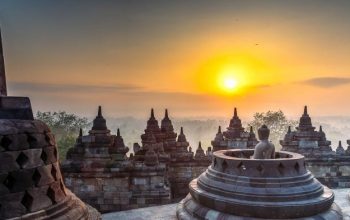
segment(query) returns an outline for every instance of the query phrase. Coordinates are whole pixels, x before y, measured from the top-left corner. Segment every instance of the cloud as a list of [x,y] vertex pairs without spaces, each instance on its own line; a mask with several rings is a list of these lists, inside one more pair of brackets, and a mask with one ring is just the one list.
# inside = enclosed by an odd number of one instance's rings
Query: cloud
[[105,86],[77,84],[60,84],[42,83],[20,82],[9,82],[9,89],[16,91],[26,92],[31,91],[29,92],[48,93],[55,93],[70,92],[68,93],[83,92],[88,93],[95,92],[93,93],[100,92],[136,92],[141,91],[144,89],[141,87],[129,84],[118,84],[110,86]]
[[301,82],[304,84],[310,85],[323,88],[328,88],[340,86],[347,84],[350,84],[350,78],[332,77],[315,77],[317,78],[312,78]]

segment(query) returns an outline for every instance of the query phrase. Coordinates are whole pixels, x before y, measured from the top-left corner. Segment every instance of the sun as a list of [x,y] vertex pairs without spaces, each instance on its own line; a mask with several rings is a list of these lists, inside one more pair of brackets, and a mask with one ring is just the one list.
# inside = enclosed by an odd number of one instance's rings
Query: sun
[[223,92],[227,94],[232,94],[237,92],[240,85],[241,84],[238,77],[240,74],[241,73],[233,68],[225,68],[217,74],[218,85],[219,89]]
[[228,77],[224,79],[223,83],[223,87],[228,90],[233,90],[237,87],[238,83],[236,79],[232,77]]

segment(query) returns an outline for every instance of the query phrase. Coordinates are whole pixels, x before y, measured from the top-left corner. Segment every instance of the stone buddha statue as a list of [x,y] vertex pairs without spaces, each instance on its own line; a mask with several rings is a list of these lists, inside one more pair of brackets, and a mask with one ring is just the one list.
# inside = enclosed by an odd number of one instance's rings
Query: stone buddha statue
[[262,125],[258,130],[258,134],[260,141],[255,147],[253,158],[256,159],[274,159],[275,155],[275,146],[268,140],[270,132],[270,131],[266,125]]

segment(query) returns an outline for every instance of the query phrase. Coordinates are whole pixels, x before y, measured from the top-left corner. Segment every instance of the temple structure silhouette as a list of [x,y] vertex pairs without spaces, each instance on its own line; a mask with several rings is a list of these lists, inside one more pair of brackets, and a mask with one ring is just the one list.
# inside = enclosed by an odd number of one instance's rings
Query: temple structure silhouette
[[137,143],[134,144],[134,152],[128,158],[126,154],[129,150],[125,145],[119,128],[116,135],[112,135],[103,116],[101,107],[99,107],[97,115],[93,122],[92,128],[87,135],[83,135],[81,130],[74,147],[70,148],[67,154],[67,158],[62,165],[66,185],[85,202],[96,208],[101,212],[107,212],[131,209],[170,203],[184,197],[188,192],[187,186],[192,179],[197,177],[209,166],[211,159],[211,152],[205,154],[200,145],[195,154],[191,151],[182,127],[179,136],[175,132],[167,110],[166,111],[160,127],[152,109],[145,131],[141,136],[142,146]]

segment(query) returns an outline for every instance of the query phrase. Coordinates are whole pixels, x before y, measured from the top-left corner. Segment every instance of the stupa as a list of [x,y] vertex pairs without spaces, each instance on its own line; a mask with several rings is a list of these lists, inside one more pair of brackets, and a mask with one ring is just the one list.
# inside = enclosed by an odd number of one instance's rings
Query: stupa
[[1,163],[0,168],[0,219],[90,219],[100,219],[99,213],[95,210],[89,208],[80,200],[66,188],[60,170],[56,144],[54,137],[49,128],[46,124],[38,120],[34,120],[30,100],[28,97],[15,97],[7,96],[4,62],[1,39],[0,34],[0,159]]
[[347,140],[348,147],[347,148],[345,151],[346,156],[347,155],[350,155],[350,140]]
[[187,141],[183,128],[180,129],[180,134],[175,133],[174,128],[167,109],[165,111],[164,117],[161,121],[161,126],[159,127],[157,119],[155,117],[154,110],[151,108],[151,115],[147,122],[147,126],[144,133],[141,136],[142,142],[142,146],[136,143],[134,145],[134,150],[135,154],[134,159],[135,162],[142,162],[147,151],[151,148],[156,154],[160,165],[165,165],[167,171],[165,175],[167,180],[167,184],[171,190],[171,196],[173,201],[178,201],[179,198],[183,198],[188,192],[188,187],[186,187],[191,180],[200,174],[210,165],[211,157],[211,150],[206,155],[204,151],[200,146],[197,150],[195,154],[191,151],[191,147]]
[[[137,148],[134,148],[135,156],[134,161],[144,161],[144,156],[147,151],[152,148],[158,156],[158,159],[161,164],[168,164],[170,160],[170,155],[168,149],[169,141],[172,145],[176,145],[176,138],[177,134],[174,131],[171,121],[168,116],[168,112],[166,109],[164,120],[163,118],[161,125],[161,129],[154,115],[154,111],[155,110],[151,109],[151,114],[149,119],[147,122],[147,126],[145,130],[144,129],[145,133],[141,135],[142,147],[141,147],[136,143],[133,145]],[[167,151],[164,150],[166,146]]]
[[130,149],[124,144],[120,129],[117,130],[117,135],[112,135],[107,126],[106,121],[102,114],[102,108],[99,106],[97,115],[93,122],[93,125],[88,135],[79,134],[75,146],[68,150],[67,157],[62,166],[66,184],[77,196],[87,203],[104,213],[107,212],[125,210],[169,203],[170,199],[169,189],[165,185],[165,173],[166,169],[165,164],[160,164],[158,159],[163,157],[157,154],[152,147],[154,141],[147,144],[148,147],[142,155],[142,160],[137,160],[139,151],[135,157],[128,158],[126,154]]
[[[247,220],[268,219],[294,219],[303,220],[314,219],[337,220],[343,219],[341,210],[334,202],[334,193],[315,179],[305,166],[304,156],[296,153],[283,151],[277,152],[272,156],[275,159],[253,159],[254,149],[234,149],[232,150],[223,150],[214,152],[211,166],[202,174],[198,178],[193,180],[189,185],[190,194],[178,204],[177,211],[177,216],[178,220],[201,219],[235,219],[239,220],[243,219]],[[260,149],[264,151],[273,147],[267,142],[263,143],[265,135],[266,127],[259,131],[259,136],[263,137],[256,150]],[[265,155],[263,151],[261,155]]]
[[300,119],[299,125],[296,129],[296,131],[291,131],[290,127],[285,137],[283,141],[282,139],[280,142],[283,151],[287,151],[299,153],[303,155],[308,158],[314,158],[327,156],[331,156],[335,154],[331,147],[331,142],[327,140],[325,134],[322,129],[322,127],[320,127],[319,131],[316,131],[312,124],[310,116],[309,117],[307,106],[304,107],[304,112]]
[[350,187],[350,171],[348,168],[350,165],[349,148],[345,151],[340,142],[335,152],[331,147],[331,142],[327,140],[325,132],[323,130],[322,126],[320,126],[318,131],[316,131],[312,124],[312,121],[309,115],[307,106],[305,106],[303,115],[300,119],[299,125],[294,132],[289,126],[289,128],[284,138],[285,139],[280,141],[283,151],[289,151],[301,154],[305,157],[306,166],[320,182],[328,187],[335,188],[346,188]]
[[221,127],[220,125],[217,133],[215,139],[211,142],[213,147],[213,151],[231,149],[252,149],[257,144],[257,140],[253,131],[251,127],[250,132],[246,132],[243,127],[242,124],[241,120],[238,116],[237,110],[238,109],[234,108],[234,115],[230,121],[229,127],[227,127],[227,130],[223,132],[221,131]]

